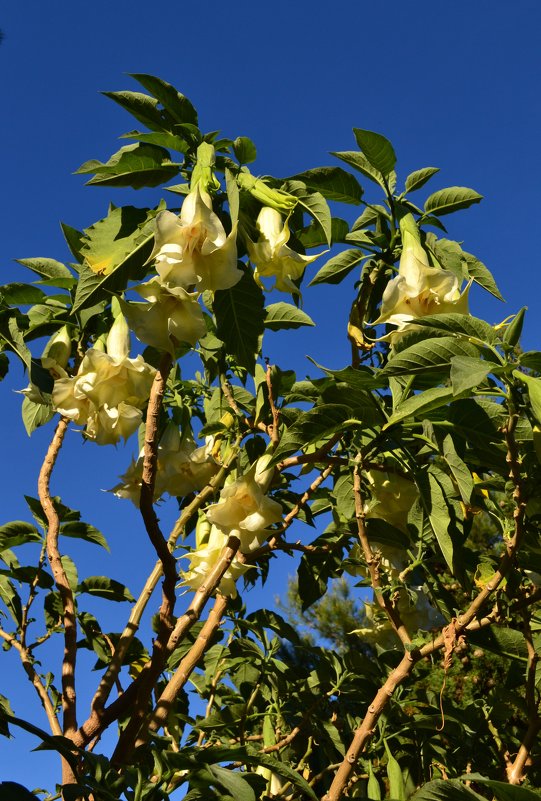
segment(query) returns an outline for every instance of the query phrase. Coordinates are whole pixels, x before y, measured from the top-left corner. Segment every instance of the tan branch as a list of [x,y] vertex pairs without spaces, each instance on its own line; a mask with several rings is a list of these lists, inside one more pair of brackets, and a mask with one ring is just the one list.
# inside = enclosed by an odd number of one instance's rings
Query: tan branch
[[[337,801],[342,797],[358,759],[366,744],[373,733],[378,720],[396,689],[410,674],[416,662],[431,655],[445,646],[445,638],[441,632],[436,639],[420,648],[407,651],[398,666],[391,673],[372,701],[361,725],[356,732],[344,759],[335,775],[328,792],[324,797],[324,801]],[[503,432],[507,446],[507,461],[509,465],[509,476],[514,485],[513,497],[515,505],[513,517],[514,521],[514,532],[512,537],[507,541],[496,572],[464,613],[458,616],[455,622],[455,633],[457,637],[467,631],[488,599],[499,586],[511,568],[515,556],[523,536],[525,505],[518,450],[514,436],[517,420],[517,415],[511,412]]]
[[[74,596],[61,560],[58,544],[60,521],[50,494],[50,480],[68,425],[67,418],[60,418],[40,471],[38,479],[38,492],[40,501],[48,523],[46,538],[47,555],[55,583],[61,599],[63,611],[64,639],[64,651],[62,671],[63,734],[72,739],[77,730],[75,674],[77,649],[77,628]],[[66,760],[62,758],[62,783],[72,783],[76,780],[72,769]]]
[[195,642],[187,654],[182,660],[163,691],[152,714],[149,724],[149,731],[158,731],[165,723],[172,705],[179,692],[186,684],[192,672],[207,649],[212,638],[220,624],[222,616],[226,609],[229,600],[222,595],[218,595],[212,609]]
[[53,735],[62,736],[62,730],[56,712],[45,687],[42,682],[34,667],[33,661],[29,650],[19,642],[15,635],[0,629],[0,637],[7,643],[18,651],[22,665],[30,681],[34,687],[44,709],[51,731]]
[[539,698],[536,688],[536,673],[538,664],[541,658],[534,645],[529,617],[525,613],[525,623],[524,638],[527,648],[528,658],[526,680],[526,706],[528,713],[528,726],[514,761],[507,770],[507,778],[509,783],[515,785],[520,784],[525,778],[527,765],[531,752],[541,728],[541,717],[539,713]]
[[273,421],[271,426],[269,428],[269,434],[271,438],[271,444],[273,451],[275,450],[278,445],[280,440],[279,423],[279,412],[275,405],[271,377],[271,365],[267,362],[266,377],[267,393]]

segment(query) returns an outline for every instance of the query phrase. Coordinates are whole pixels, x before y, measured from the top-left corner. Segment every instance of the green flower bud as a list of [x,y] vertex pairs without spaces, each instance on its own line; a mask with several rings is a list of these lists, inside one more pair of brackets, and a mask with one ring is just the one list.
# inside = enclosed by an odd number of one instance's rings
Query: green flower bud
[[255,198],[265,206],[268,206],[284,214],[289,214],[295,207],[298,201],[296,197],[284,191],[272,188],[261,179],[255,177],[248,170],[241,170],[237,176],[237,182],[240,189],[250,192],[254,198]]

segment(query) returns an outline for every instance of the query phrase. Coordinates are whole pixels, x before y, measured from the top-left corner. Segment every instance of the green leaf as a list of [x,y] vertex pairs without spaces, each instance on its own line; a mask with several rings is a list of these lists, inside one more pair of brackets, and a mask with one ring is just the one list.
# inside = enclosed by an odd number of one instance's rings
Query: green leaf
[[78,581],[78,573],[77,568],[71,557],[64,554],[61,557],[62,566],[66,575],[69,585],[74,593],[77,591]]
[[525,384],[526,384],[533,414],[537,422],[541,425],[541,378],[536,378],[528,375],[518,370],[513,370],[513,376]]
[[190,100],[167,82],[159,78],[149,74],[135,73],[130,73],[131,77],[135,79],[161,103],[165,110],[175,122],[197,126],[198,122],[197,112]]
[[19,783],[8,781],[0,782],[0,798],[4,801],[36,801],[36,796]]
[[468,314],[448,313],[450,314],[444,314],[429,315],[415,319],[415,326],[427,327],[434,330],[463,336],[467,338],[477,339],[490,344],[494,342],[497,337],[497,333],[491,325],[480,319]]
[[9,359],[5,353],[0,353],[0,381],[7,375],[9,368]]
[[395,356],[391,357],[385,367],[381,372],[382,375],[413,375],[424,372],[446,368],[451,365],[451,360],[458,356],[478,357],[479,352],[478,348],[466,341],[450,336],[444,336],[425,339],[406,348]]
[[346,421],[350,422],[351,410],[349,406],[344,405],[327,403],[300,414],[293,425],[289,427],[283,436],[272,460],[276,462],[299,450],[304,446],[320,440],[341,430]]
[[423,472],[416,475],[416,481],[420,494],[421,502],[430,522],[433,531],[443,556],[451,571],[454,572],[454,553],[453,542],[449,532],[451,520],[444,493],[441,486],[435,476],[430,472]]
[[464,780],[469,780],[482,785],[489,787],[496,801],[540,801],[541,797],[541,793],[536,789],[529,787],[519,786],[486,778],[476,774],[464,776]]
[[64,536],[81,539],[101,546],[108,550],[110,549],[105,538],[101,532],[98,529],[91,525],[80,521],[72,521],[61,526],[60,534]]
[[22,617],[22,606],[20,597],[12,583],[7,576],[0,574],[0,597],[4,603],[13,619],[17,625],[20,625]]
[[483,196],[471,189],[464,187],[450,187],[438,191],[429,196],[425,203],[424,208],[425,214],[431,214],[436,216],[440,216],[454,212],[458,210],[467,208],[473,204],[480,202]]
[[0,526],[0,551],[18,546],[23,544],[42,541],[42,537],[35,526],[27,522],[16,520]]
[[385,189],[385,182],[379,170],[374,168],[365,155],[356,151],[343,151],[341,152],[332,152],[331,154],[340,159],[352,167],[360,172],[366,177],[378,184],[381,188]]
[[[141,228],[147,220],[147,215],[145,211],[131,206],[112,208],[106,217],[98,221],[84,231],[84,238],[81,250],[85,265],[95,273],[104,275],[110,273],[121,264],[132,251],[138,242],[143,238]],[[148,240],[150,231],[145,234]]]
[[458,780],[453,779],[451,780],[434,780],[424,785],[411,796],[409,801],[481,801],[482,797],[467,787]]
[[264,327],[273,330],[289,329],[298,328],[302,326],[314,326],[315,324],[311,318],[304,312],[293,305],[285,302],[280,302],[268,305],[265,309]]
[[83,243],[83,233],[65,223],[61,222],[60,225],[65,239],[70,251],[79,264],[83,263],[83,258],[80,252],[81,247]]
[[[131,234],[115,240],[115,232],[119,233],[123,226],[123,219],[127,214],[116,214],[124,209],[115,209],[110,216],[88,229],[88,235],[83,252],[86,260],[94,265],[94,269],[84,265],[81,271],[74,302],[72,313],[94,306],[104,299],[109,300],[111,294],[125,289],[129,280],[143,280],[147,271],[146,262],[151,252],[154,233],[151,224],[142,230],[132,230]],[[96,268],[100,268],[101,272],[95,272]]]
[[386,770],[389,783],[389,796],[396,801],[405,801],[406,797],[406,794],[404,782],[400,765],[397,760],[392,754],[385,739],[385,747],[387,754],[387,761]]
[[323,283],[338,284],[357,266],[361,264],[368,256],[358,249],[351,249],[342,252],[328,260],[319,270],[309,284],[311,286]]
[[[326,238],[319,225],[312,221],[308,226],[296,232],[296,237],[306,250],[307,249],[322,246],[327,244]],[[331,237],[333,243],[345,243],[345,238],[349,231],[348,223],[344,220],[340,218],[333,217],[331,223]]]
[[469,469],[457,453],[451,435],[447,434],[443,441],[443,455],[458,486],[461,497],[465,504],[469,504],[474,487],[473,479]]
[[154,187],[170,180],[178,174],[180,165],[172,162],[168,151],[160,147],[144,143],[137,143],[120,148],[106,163],[93,160],[86,162],[75,171],[76,175],[94,173],[94,177],[87,181],[87,185],[97,185],[121,187],[130,187],[137,189],[144,187]]
[[166,149],[184,153],[189,149],[189,145],[186,140],[179,136],[165,131],[150,133],[144,133],[134,130],[121,136],[122,139],[134,139],[140,142],[158,146]]
[[321,228],[325,236],[327,244],[330,245],[332,233],[332,219],[329,207],[324,197],[321,193],[308,191],[306,185],[300,181],[292,180],[288,180],[282,186],[282,190],[287,192],[297,197],[298,202],[315,221]]
[[48,404],[31,401],[28,397],[24,397],[21,408],[23,423],[28,436],[31,436],[34,430],[50,421],[54,417],[55,411],[52,406]]
[[86,593],[117,602],[124,601],[134,601],[134,598],[126,586],[117,581],[105,576],[90,576],[83,580],[76,589],[81,593]]
[[407,176],[405,183],[405,188],[406,192],[412,192],[417,190],[424,186],[431,177],[438,172],[440,168],[430,167],[425,168],[414,171]]
[[380,134],[370,131],[362,129],[354,128],[353,131],[358,145],[372,166],[378,170],[384,176],[388,176],[394,169],[396,162],[396,154],[390,141]]
[[215,291],[213,306],[213,310],[216,317],[217,329],[217,336],[225,343],[227,352],[235,357],[240,365],[246,368],[248,372],[253,373],[256,355],[259,351],[259,341],[263,332],[265,315],[264,308],[264,299],[262,291],[253,278],[251,272],[245,272],[241,280],[233,288]]
[[172,128],[172,122],[168,123],[163,114],[158,108],[158,100],[140,92],[126,91],[117,91],[115,92],[102,92],[105,96],[111,99],[131,114],[140,122],[153,131],[161,131],[165,128]]
[[26,258],[24,259],[16,259],[17,262],[33,271],[37,274],[45,278],[74,278],[69,269],[63,264],[53,259],[47,258]]
[[19,282],[4,285],[0,287],[0,301],[8,305],[22,306],[41,303],[46,296],[42,290],[35,286]]
[[489,362],[482,360],[478,357],[460,356],[454,356],[451,361],[451,366],[450,377],[454,395],[459,395],[466,390],[476,387],[484,381],[488,374],[494,370],[495,365]]
[[289,179],[303,182],[310,189],[320,193],[327,199],[356,205],[360,203],[363,193],[363,189],[354,176],[339,167],[318,167],[293,176]]
[[253,141],[249,137],[241,136],[235,139],[233,143],[233,150],[236,157],[240,164],[248,164],[254,162],[257,157],[257,150]]
[[410,417],[415,418],[424,415],[433,410],[446,405],[457,398],[454,397],[452,387],[435,387],[416,394],[399,404],[387,422],[383,427],[384,430],[397,423]]
[[239,801],[255,801],[256,797],[254,791],[248,782],[244,779],[240,773],[225,768],[218,765],[207,765],[206,768],[216,783],[227,791],[235,799]]
[[463,252],[462,255],[466,262],[466,265],[469,276],[477,283],[498,299],[504,301],[502,296],[492,275],[486,266],[478,259],[469,253]]
[[503,626],[498,625],[486,630],[476,631],[472,641],[475,645],[498,655],[517,660],[527,663],[528,655],[527,647],[522,633],[513,629]]

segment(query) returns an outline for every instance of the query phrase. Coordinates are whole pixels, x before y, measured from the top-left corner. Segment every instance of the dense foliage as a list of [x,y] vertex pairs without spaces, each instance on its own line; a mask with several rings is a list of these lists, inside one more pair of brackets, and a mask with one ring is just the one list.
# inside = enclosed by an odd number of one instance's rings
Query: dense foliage
[[[394,147],[380,134],[354,128],[357,149],[333,154],[342,165],[311,169],[283,180],[254,174],[256,148],[249,139],[201,132],[193,104],[169,84],[150,75],[135,75],[143,90],[106,93],[141,124],[108,162],[88,161],[79,168],[93,186],[142,188],[166,185],[173,209],[110,205],[107,215],[81,232],[63,225],[72,263],[43,257],[19,259],[39,280],[0,286],[1,374],[18,357],[29,372],[21,410],[28,433],[48,424],[52,437],[39,477],[39,499],[27,498],[29,518],[0,526],[0,592],[4,649],[15,649],[51,725],[47,733],[22,714],[16,698],[1,699],[0,732],[21,726],[61,756],[58,792],[66,799],[156,801],[169,798],[253,800],[264,797],[337,800],[342,797],[529,801],[540,784],[540,690],[541,354],[519,348],[524,309],[493,326],[469,312],[471,284],[501,298],[488,267],[447,237],[442,217],[481,201],[480,195],[464,186],[438,189],[420,205],[414,200],[439,170],[425,166],[398,183]],[[120,503],[134,502],[157,557],[136,597],[110,576],[89,576],[69,558],[72,537],[105,546],[103,534],[76,513],[77,499],[53,497],[65,436],[105,447],[137,436],[141,452],[114,488]],[[351,362],[338,370],[314,366],[312,378],[298,380],[291,365],[265,363],[265,332],[311,326],[307,282],[337,284],[352,272],[359,277],[342,325],[351,343]],[[297,559],[299,614],[315,609],[318,636],[311,638],[274,610],[245,611],[243,587],[264,581]],[[79,649],[93,649],[100,672],[90,709],[78,702],[77,687],[95,678],[77,674]],[[131,605],[122,632],[90,613],[92,596]],[[179,517],[171,532],[162,532],[154,504],[167,496],[178,499]],[[343,203],[362,211],[351,225],[335,212]],[[41,658],[43,643],[57,643],[56,664]],[[115,747],[102,753],[101,734],[117,730]],[[146,608],[156,611],[150,632],[140,623]],[[381,199],[364,201],[365,182]]]

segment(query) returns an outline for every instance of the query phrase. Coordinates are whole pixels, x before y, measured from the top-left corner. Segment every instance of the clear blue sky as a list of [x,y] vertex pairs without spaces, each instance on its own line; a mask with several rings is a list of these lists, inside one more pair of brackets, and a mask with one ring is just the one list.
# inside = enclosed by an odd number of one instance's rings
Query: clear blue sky
[[[399,179],[424,165],[442,168],[428,191],[451,185],[471,186],[486,197],[482,204],[448,219],[450,236],[458,238],[492,270],[508,303],[505,307],[477,290],[471,296],[471,311],[495,323],[527,303],[526,346],[539,347],[540,288],[536,231],[540,179],[539,132],[541,125],[540,82],[541,6],[537,0],[473,0],[364,3],[360,0],[253,3],[153,3],[95,0],[90,4],[57,0],[50,2],[5,3],[0,16],[3,123],[1,132],[3,193],[2,282],[28,279],[12,259],[36,256],[69,259],[59,228],[60,219],[80,229],[103,217],[108,203],[157,203],[161,194],[83,187],[84,180],[70,173],[90,157],[106,160],[117,147],[116,136],[133,128],[131,118],[98,91],[137,88],[125,72],[149,72],[172,82],[196,104],[204,130],[221,129],[226,136],[248,135],[258,144],[257,172],[286,175],[334,162],[327,152],[354,148],[352,126],[379,131],[392,140],[398,155]],[[112,546],[112,558],[90,544],[80,547],[84,575],[108,572],[137,592],[141,565],[151,556],[135,509],[99,491],[113,485],[135,449],[82,447],[77,436],[70,437],[52,488],[106,534]],[[322,286],[305,292],[305,309],[318,323],[317,332],[297,333],[293,342],[277,335],[267,345],[270,360],[303,374],[313,368],[302,358],[306,352],[322,364],[340,368],[349,357],[344,328],[352,282],[341,288]],[[11,391],[26,385],[18,364],[3,387],[1,429],[4,452],[2,522],[27,516],[21,493],[35,495],[36,475],[53,428],[26,437],[20,417],[20,398]],[[48,786],[56,779],[57,759],[49,754],[26,755],[35,742],[17,732],[15,741],[0,743],[0,779],[19,781],[31,787]],[[15,709],[45,725],[33,694],[25,689]],[[0,692],[5,694],[21,670],[13,654],[5,656],[9,669],[0,673]],[[285,585],[271,579],[265,591],[269,599]],[[173,502],[161,510],[165,528],[174,515]],[[292,560],[280,573],[295,572]]]

